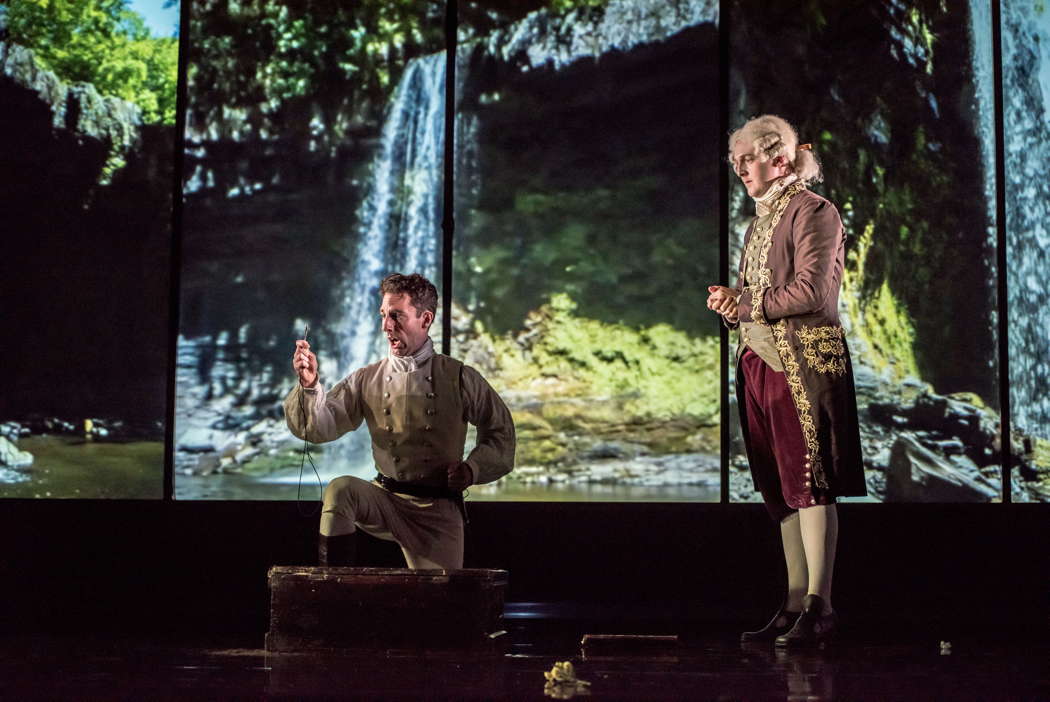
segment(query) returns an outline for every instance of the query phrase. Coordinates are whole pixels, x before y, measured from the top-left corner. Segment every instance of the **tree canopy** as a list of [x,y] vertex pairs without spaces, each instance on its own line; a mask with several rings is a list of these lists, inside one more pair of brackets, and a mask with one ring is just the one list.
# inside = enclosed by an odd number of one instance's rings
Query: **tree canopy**
[[232,117],[229,131],[245,138],[244,126],[254,133],[283,133],[302,131],[314,137],[330,134],[334,140],[344,139],[348,121],[375,118],[386,104],[407,62],[415,56],[440,50],[444,45],[443,23],[445,8],[443,0],[361,0],[351,3],[334,0],[198,0],[194,3],[189,32],[189,85],[191,122],[224,132],[224,124]]
[[20,0],[8,5],[8,37],[10,41],[32,49],[39,64],[65,81],[91,83],[103,95],[121,98],[140,106],[145,123],[174,124],[178,62],[178,40],[174,38],[152,38],[142,17],[129,8],[127,0]]

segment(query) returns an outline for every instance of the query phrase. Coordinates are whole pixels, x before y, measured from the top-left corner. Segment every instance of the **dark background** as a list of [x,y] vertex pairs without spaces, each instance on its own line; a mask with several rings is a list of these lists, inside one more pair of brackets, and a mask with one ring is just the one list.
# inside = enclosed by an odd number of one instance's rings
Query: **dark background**
[[[0,554],[0,631],[31,634],[44,632],[151,633],[167,637],[242,634],[261,638],[268,625],[267,569],[273,565],[314,563],[316,516],[302,516],[312,505],[269,502],[8,501],[0,513],[0,532],[6,534]],[[466,566],[509,569],[508,601],[576,603],[575,616],[588,615],[618,629],[673,631],[729,631],[764,620],[777,605],[783,589],[777,529],[758,505],[704,505],[480,503],[470,505]],[[951,638],[1040,638],[1046,635],[1050,570],[1041,539],[1046,529],[1046,505],[882,505],[843,505],[834,597],[848,636],[891,638],[906,634],[928,636],[931,648]],[[358,554],[378,565],[399,565],[400,552],[389,544],[367,538]]]

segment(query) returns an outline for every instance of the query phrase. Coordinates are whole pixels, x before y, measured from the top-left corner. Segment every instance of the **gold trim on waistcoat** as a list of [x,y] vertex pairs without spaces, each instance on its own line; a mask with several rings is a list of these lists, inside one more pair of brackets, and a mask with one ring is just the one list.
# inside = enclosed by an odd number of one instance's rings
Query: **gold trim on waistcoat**
[[760,237],[759,242],[760,247],[757,273],[758,281],[758,286],[748,286],[752,294],[752,307],[751,316],[754,323],[769,325],[763,306],[764,291],[771,286],[771,269],[767,267],[767,261],[773,238],[773,233],[792,198],[807,187],[801,182],[796,182],[786,188],[771,207],[772,215],[767,226],[753,232],[752,237]]

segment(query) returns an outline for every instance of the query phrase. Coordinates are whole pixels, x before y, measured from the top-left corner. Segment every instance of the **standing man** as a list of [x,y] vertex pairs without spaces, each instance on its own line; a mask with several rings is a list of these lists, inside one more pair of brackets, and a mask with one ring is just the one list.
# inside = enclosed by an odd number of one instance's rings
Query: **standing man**
[[742,634],[742,641],[774,641],[777,647],[821,645],[833,636],[838,622],[830,599],[838,530],[835,497],[866,495],[851,362],[838,314],[838,297],[843,273],[845,236],[838,212],[832,203],[806,189],[808,183],[821,180],[821,170],[809,144],[799,145],[795,129],[782,118],[767,114],[751,120],[730,135],[729,148],[734,171],[756,203],[756,217],[746,233],[736,288],[710,285],[707,304],[731,328],[739,328],[737,391],[742,428],[753,479],[772,518],[780,523],[788,580],[787,594],[779,611],[763,629]]
[[[462,491],[470,485],[493,482],[512,470],[516,438],[511,415],[502,400],[477,371],[450,357],[435,353],[428,333],[436,316],[437,290],[424,276],[394,273],[381,282],[382,303],[379,311],[390,352],[386,359],[357,370],[326,392],[319,382],[317,360],[306,340],[297,341],[292,363],[300,381],[287,397],[284,406],[287,424],[295,436],[317,443],[332,441],[366,422],[372,441],[372,451],[379,474],[371,482],[347,475],[332,480],[325,489],[319,531],[319,565],[354,565],[356,552],[356,528],[400,545],[409,568],[462,569],[465,513]],[[463,460],[467,421],[477,426],[477,442],[468,457]]]

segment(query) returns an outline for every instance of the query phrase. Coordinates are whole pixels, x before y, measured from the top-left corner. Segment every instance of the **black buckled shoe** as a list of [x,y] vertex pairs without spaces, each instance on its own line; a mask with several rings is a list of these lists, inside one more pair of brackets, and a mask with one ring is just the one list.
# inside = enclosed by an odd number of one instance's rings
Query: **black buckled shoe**
[[809,648],[822,647],[833,638],[837,631],[837,616],[833,611],[827,615],[823,615],[824,603],[821,597],[814,595],[807,595],[803,601],[803,611],[791,629],[785,633],[776,637],[775,644],[777,648]]
[[747,643],[766,642],[771,641],[790,630],[800,615],[800,612],[790,612],[782,604],[778,611],[764,627],[755,631],[746,631],[741,634],[741,643]]

